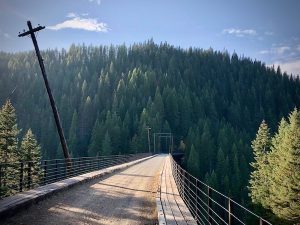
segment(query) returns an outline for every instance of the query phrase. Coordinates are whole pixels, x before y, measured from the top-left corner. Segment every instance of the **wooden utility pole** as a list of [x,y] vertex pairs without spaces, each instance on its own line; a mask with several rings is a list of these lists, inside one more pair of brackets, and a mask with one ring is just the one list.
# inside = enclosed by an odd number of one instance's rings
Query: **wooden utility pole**
[[150,132],[151,128],[150,127],[146,127],[146,128],[148,132],[148,145],[149,153],[151,153],[150,140]]
[[60,139],[61,144],[63,151],[64,156],[70,167],[70,157],[68,149],[63,130],[61,124],[60,119],[55,103],[49,84],[44,65],[39,49],[35,35],[35,32],[37,32],[44,29],[46,27],[44,26],[39,26],[35,28],[32,28],[31,22],[27,20],[27,23],[29,30],[25,32],[25,29],[23,33],[19,33],[18,37],[23,37],[29,35],[30,35],[34,45],[36,53],[39,63],[42,74],[51,105],[54,116],[55,121]]

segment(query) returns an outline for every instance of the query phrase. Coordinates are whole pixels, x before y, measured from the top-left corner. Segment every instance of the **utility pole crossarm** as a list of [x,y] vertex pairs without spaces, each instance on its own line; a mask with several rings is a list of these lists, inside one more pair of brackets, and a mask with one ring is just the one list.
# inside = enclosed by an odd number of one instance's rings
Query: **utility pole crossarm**
[[27,23],[29,30],[25,32],[25,29],[23,33],[19,33],[18,37],[23,37],[29,35],[31,36],[33,42],[40,67],[43,77],[46,88],[50,102],[58,132],[63,152],[65,158],[68,163],[69,168],[71,164],[70,157],[66,141],[63,130],[61,124],[60,119],[51,90],[46,73],[42,57],[41,56],[38,45],[35,35],[35,32],[37,32],[44,29],[46,27],[42,26],[39,26],[35,28],[32,28],[31,22],[27,20]]
[[[45,29],[45,26],[39,26],[35,28],[30,30],[23,33],[19,33],[18,37],[23,37],[29,35],[29,34],[37,32],[41,30]],[[30,22],[29,20],[28,22]]]

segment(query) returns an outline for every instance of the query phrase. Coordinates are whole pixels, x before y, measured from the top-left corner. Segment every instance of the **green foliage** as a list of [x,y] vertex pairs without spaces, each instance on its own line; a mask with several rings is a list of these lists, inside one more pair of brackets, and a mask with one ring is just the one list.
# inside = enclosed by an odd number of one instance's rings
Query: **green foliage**
[[74,111],[72,116],[71,125],[69,131],[68,144],[69,150],[72,156],[73,157],[77,157],[79,155],[78,150],[79,150],[78,147],[77,133],[78,125],[78,116],[76,111]]
[[37,161],[39,162],[41,158],[41,149],[36,140],[35,137],[32,132],[31,129],[29,129],[23,138],[21,144],[19,154],[20,155],[19,160],[22,161]]
[[2,107],[1,111],[0,112],[0,163],[7,163],[14,162],[17,160],[18,156],[17,136],[19,132],[18,128],[17,127],[17,121],[16,117],[15,110],[10,101],[8,100]]
[[255,162],[251,164],[254,170],[251,175],[250,186],[252,202],[261,204],[264,207],[269,209],[278,217],[296,224],[300,223],[300,151],[300,112],[296,109],[289,114],[288,122],[282,119],[278,128],[278,131],[270,142],[270,134],[266,124],[263,122],[259,129],[256,139],[251,143],[253,143],[252,147],[255,155]]
[[199,166],[198,161],[199,163],[199,152],[194,149],[196,148],[192,145],[187,164],[187,168],[190,173],[195,176],[199,176],[198,171],[199,173]]
[[6,196],[14,193],[14,188],[18,182],[16,179],[12,179],[18,171],[13,167],[12,164],[18,161],[18,155],[19,157],[18,148],[18,143],[17,136],[19,132],[17,125],[17,121],[16,117],[15,110],[9,99],[2,107],[0,111],[0,164],[2,164],[1,169],[1,177],[0,196]]
[[112,153],[111,139],[110,136],[108,132],[106,132],[102,145],[102,149],[101,153],[103,153],[100,155],[105,155],[105,156],[113,154]]
[[250,176],[249,187],[250,192],[250,196],[253,202],[262,204],[265,208],[267,206],[268,198],[270,197],[269,190],[269,178],[271,171],[267,155],[270,151],[271,144],[271,140],[270,131],[265,121],[262,121],[255,138],[252,142],[251,146],[253,150],[254,154],[254,160],[251,164],[253,171]]
[[[55,98],[71,152],[73,157],[102,155],[105,136],[109,134],[111,150],[112,154],[144,152],[148,151],[146,126],[151,127],[151,132],[162,132],[169,129],[175,136],[174,145],[184,150],[186,157],[184,161],[186,167],[193,144],[197,157],[192,164],[198,165],[197,176],[202,179],[214,171],[217,178],[217,186],[241,202],[247,198],[246,187],[250,169],[249,164],[253,159],[250,143],[260,122],[264,119],[268,122],[270,130],[275,130],[279,118],[286,116],[293,107],[300,106],[300,80],[278,72],[273,68],[266,67],[263,63],[223,52],[193,48],[188,49],[176,48],[166,43],[156,44],[151,41],[141,44],[135,44],[129,47],[123,46],[79,46],[73,45],[67,50],[49,50],[42,52],[48,77]],[[13,89],[17,88],[11,97],[18,114],[18,125],[26,130],[31,127],[41,145],[43,158],[50,159],[58,157],[59,141],[35,54],[28,52],[10,54],[0,53],[0,101],[2,105]],[[234,181],[239,181],[239,189],[235,185]],[[223,154],[218,154],[221,148]]]
[[[37,142],[30,128],[23,138],[19,149],[18,137],[19,131],[17,127],[17,120],[15,110],[10,100],[7,100],[0,110],[0,162],[1,172],[0,193],[0,197],[8,196],[16,192],[17,187],[18,189],[19,177],[15,175],[19,173],[19,168],[17,163],[27,161],[23,168],[30,168],[30,174],[31,180],[33,184],[37,184],[40,179],[40,169],[39,162],[40,164],[41,154],[40,147]],[[23,176],[29,177],[29,169],[25,169],[27,170],[23,174]]]
[[101,125],[98,120],[97,120],[94,126],[92,131],[92,135],[89,147],[88,152],[90,156],[94,156],[99,155],[100,151],[101,151],[101,147],[103,136],[103,129]]
[[20,163],[25,161],[27,165],[24,165],[31,169],[30,170],[30,175],[29,172],[29,170],[25,170],[23,176],[26,177],[31,177],[31,181],[33,185],[30,187],[33,187],[39,184],[41,177],[42,173],[40,165],[41,155],[41,149],[36,140],[35,137],[32,132],[30,128],[23,138],[21,144],[20,148],[19,159]]

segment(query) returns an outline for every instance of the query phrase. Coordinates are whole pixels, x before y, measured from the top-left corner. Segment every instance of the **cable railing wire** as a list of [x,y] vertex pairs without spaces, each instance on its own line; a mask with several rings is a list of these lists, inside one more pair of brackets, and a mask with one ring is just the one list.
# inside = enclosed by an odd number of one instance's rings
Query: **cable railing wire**
[[150,153],[141,153],[137,154],[119,155],[103,156],[91,157],[71,158],[71,164],[64,159],[43,160],[38,162],[36,161],[30,161],[11,163],[4,163],[0,164],[0,198],[5,197],[41,186],[59,181],[86,173],[107,168],[113,166],[150,156]]
[[209,225],[272,225],[271,223],[261,217],[220,192],[211,187],[190,174],[179,165],[176,162],[172,156],[171,158],[171,163],[172,173],[176,184],[179,191],[180,195],[186,204],[192,214],[199,224],[202,225],[205,220]]

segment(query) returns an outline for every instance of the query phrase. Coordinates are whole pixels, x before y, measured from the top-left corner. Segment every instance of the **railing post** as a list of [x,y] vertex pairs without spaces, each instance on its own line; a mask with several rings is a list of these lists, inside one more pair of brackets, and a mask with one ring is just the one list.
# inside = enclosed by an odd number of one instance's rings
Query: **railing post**
[[92,169],[93,163],[93,159],[91,158],[88,159],[89,163],[89,167],[88,171],[89,173]]
[[7,178],[8,175],[7,172],[8,174],[7,169],[7,163],[5,163],[4,166],[4,172],[3,176],[4,174],[3,179],[4,177],[3,182],[3,186],[6,187],[7,183],[8,176]]
[[30,189],[31,188],[32,178],[31,168],[32,164],[31,166],[32,162],[30,160],[28,163],[28,173],[27,184],[27,188]]
[[269,223],[265,223],[265,219],[264,221],[260,216],[259,221],[259,225],[264,225]]
[[65,166],[66,170],[65,177],[67,177],[71,176],[72,170],[71,172],[72,167],[72,163],[70,158],[66,158],[65,161]]
[[20,177],[19,182],[19,192],[22,192],[23,190],[23,176],[24,172],[23,174],[24,165],[22,161],[20,164],[20,174],[18,175],[20,175],[19,179]]
[[185,172],[186,171],[182,170],[182,196],[185,201],[185,188],[186,190],[185,185]]
[[212,195],[212,191],[210,187],[208,185],[208,191],[207,189],[208,195],[208,220],[211,225],[212,223],[212,199],[211,201]]
[[184,197],[184,192],[183,194],[184,188],[184,177],[182,168],[181,167],[179,171],[180,171],[179,179],[180,177],[179,182],[180,180],[180,188],[183,199]]
[[230,198],[228,198],[228,225],[234,225],[234,216],[233,218],[234,213],[234,209],[233,204]]
[[55,163],[55,181],[59,180],[58,179],[58,161],[56,158]]
[[81,174],[82,172],[82,161],[81,163],[82,158],[80,157],[78,161],[79,166],[79,170]]
[[43,165],[44,169],[44,176],[43,181],[44,179],[44,184],[46,184],[47,180],[47,160],[44,161],[44,167]]
[[[187,179],[186,178],[187,182],[187,186],[188,192],[187,191],[188,196],[187,194],[187,199],[191,199],[191,195],[190,182],[191,182],[190,179],[190,174],[188,173],[186,173],[187,177],[186,175]],[[189,203],[190,205],[190,200],[188,201]]]
[[0,164],[0,189],[2,186],[2,164]]
[[199,184],[197,183],[199,183],[197,179],[195,181],[196,192],[195,190],[196,196],[196,214],[198,218],[198,214],[200,210],[199,209],[199,196],[200,198],[199,193]]

